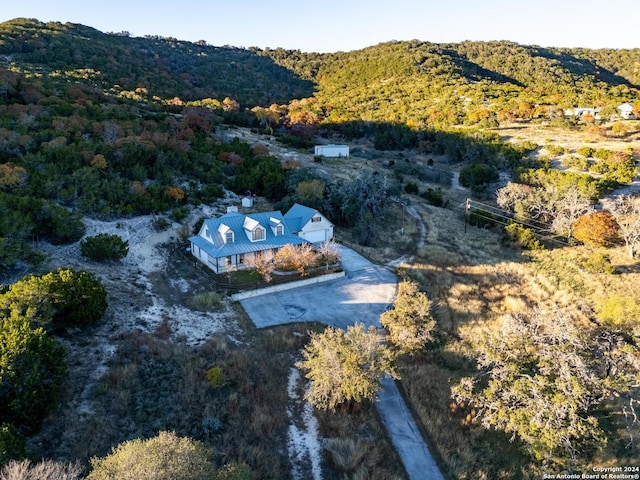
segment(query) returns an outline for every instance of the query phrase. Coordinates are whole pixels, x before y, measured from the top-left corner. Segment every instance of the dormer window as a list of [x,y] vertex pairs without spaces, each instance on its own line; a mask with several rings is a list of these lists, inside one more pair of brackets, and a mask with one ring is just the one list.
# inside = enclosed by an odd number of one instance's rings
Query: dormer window
[[280,224],[276,226],[276,236],[280,236],[283,235],[283,225]]
[[233,243],[234,241],[234,236],[233,231],[229,231],[225,233],[225,243]]
[[252,232],[252,241],[257,241],[264,240],[265,238],[265,232],[264,228],[260,227],[256,227]]

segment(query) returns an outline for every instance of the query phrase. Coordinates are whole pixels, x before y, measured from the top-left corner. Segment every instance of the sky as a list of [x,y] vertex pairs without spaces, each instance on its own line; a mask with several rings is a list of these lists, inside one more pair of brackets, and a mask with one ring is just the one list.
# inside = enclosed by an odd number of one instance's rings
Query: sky
[[106,32],[129,32],[133,36],[156,35],[190,41],[204,40],[211,45],[222,46],[298,49],[307,52],[330,52],[355,50],[391,40],[419,40],[437,43],[456,43],[467,40],[477,41],[508,40],[522,44],[547,47],[620,48],[640,48],[638,21],[640,17],[640,1],[636,0],[324,0],[313,2],[301,0],[109,0],[0,0],[0,23],[18,17],[35,18],[44,22],[52,21],[78,23]]

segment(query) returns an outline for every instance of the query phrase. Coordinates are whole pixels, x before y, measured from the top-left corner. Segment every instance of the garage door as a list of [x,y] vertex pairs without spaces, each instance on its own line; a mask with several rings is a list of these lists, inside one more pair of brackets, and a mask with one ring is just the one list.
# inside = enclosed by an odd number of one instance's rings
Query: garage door
[[317,231],[305,232],[305,239],[310,242],[313,243],[321,243],[325,241],[326,239],[326,235],[325,230],[321,230]]

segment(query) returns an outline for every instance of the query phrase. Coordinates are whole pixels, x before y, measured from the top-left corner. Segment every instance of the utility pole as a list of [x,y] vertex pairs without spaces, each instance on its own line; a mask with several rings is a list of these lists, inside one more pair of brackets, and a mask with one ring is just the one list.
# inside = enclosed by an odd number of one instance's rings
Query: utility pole
[[464,232],[466,235],[468,221],[469,219],[470,206],[471,202],[470,198],[468,198],[466,199],[465,210],[465,215]]

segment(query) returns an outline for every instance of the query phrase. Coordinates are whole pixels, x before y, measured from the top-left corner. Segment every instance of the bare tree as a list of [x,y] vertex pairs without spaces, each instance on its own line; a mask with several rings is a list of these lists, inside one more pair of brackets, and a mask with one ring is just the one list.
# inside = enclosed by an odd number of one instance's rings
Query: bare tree
[[40,480],[44,479],[53,480],[80,480],[83,476],[83,468],[78,462],[74,464],[62,464],[49,460],[45,460],[38,463],[34,464],[29,460],[11,461],[4,466],[0,471],[0,480]]
[[551,225],[552,230],[559,234],[566,234],[567,239],[571,238],[573,231],[573,225],[578,218],[583,215],[592,212],[594,209],[591,200],[584,194],[579,191],[577,187],[573,186],[564,192],[551,206],[551,215],[553,219]]
[[619,237],[624,240],[628,255],[632,260],[640,247],[640,197],[636,196],[622,195],[609,205],[609,209],[618,224],[620,228],[618,233]]

